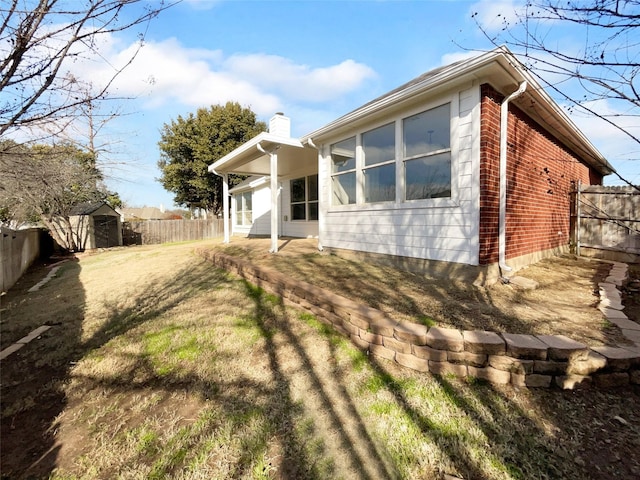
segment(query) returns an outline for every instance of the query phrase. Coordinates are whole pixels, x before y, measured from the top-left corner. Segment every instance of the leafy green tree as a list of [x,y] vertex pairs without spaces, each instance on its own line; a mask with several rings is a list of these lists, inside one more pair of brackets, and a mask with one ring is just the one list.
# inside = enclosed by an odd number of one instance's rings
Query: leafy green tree
[[161,139],[158,144],[161,152],[161,158],[158,163],[162,175],[159,180],[166,190],[174,193],[174,203],[190,208],[199,207],[216,214],[222,210],[222,178],[208,172],[209,165],[266,129],[266,123],[257,121],[255,113],[235,102],[228,102],[223,106],[219,105],[198,109],[195,115],[191,113],[186,117],[179,117],[163,126]]

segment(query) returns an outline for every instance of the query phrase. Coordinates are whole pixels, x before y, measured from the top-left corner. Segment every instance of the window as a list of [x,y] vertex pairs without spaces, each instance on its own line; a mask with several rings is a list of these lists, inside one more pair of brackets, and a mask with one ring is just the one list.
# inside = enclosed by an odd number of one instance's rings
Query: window
[[290,184],[291,196],[291,216],[292,220],[308,220],[313,221],[318,220],[318,175],[309,176],[291,180]]
[[362,148],[364,160],[364,202],[395,201],[396,191],[395,152],[395,123],[391,123],[362,134]]
[[450,132],[450,103],[443,105],[407,118],[403,119],[403,144],[405,187],[405,200],[416,200],[451,196],[451,155]]
[[332,186],[332,205],[339,205],[356,204],[356,138],[355,136],[332,145],[330,149],[331,156]]
[[330,146],[332,199],[330,203],[334,206],[402,201],[415,201],[439,198],[450,198],[452,194],[451,103],[447,103],[407,117],[399,119],[343,140]]
[[235,202],[236,224],[242,226],[250,226],[252,223],[252,191],[247,192],[239,193],[235,195]]

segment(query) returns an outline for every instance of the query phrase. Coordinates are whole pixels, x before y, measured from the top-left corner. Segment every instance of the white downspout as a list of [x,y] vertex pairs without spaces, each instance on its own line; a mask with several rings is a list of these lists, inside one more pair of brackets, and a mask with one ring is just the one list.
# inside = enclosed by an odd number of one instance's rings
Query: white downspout
[[502,277],[505,272],[509,272],[513,269],[506,265],[506,209],[507,187],[507,147],[508,125],[508,103],[525,92],[527,86],[527,82],[523,81],[517,90],[504,99],[501,104],[500,125],[500,147],[499,170],[499,266]]

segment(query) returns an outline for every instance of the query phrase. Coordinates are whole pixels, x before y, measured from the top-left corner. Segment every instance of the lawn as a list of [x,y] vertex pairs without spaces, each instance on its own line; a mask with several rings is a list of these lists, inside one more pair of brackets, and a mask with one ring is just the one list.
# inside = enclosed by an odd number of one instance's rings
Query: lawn
[[47,274],[45,269],[32,269],[2,300],[0,323],[2,349],[42,324],[52,324],[51,330],[1,362],[2,478],[103,479],[117,478],[180,479],[325,479],[444,478],[444,474],[466,479],[557,478],[638,478],[640,474],[640,394],[637,387],[570,392],[499,387],[469,379],[446,378],[403,370],[390,362],[369,357],[309,314],[283,306],[279,299],[211,265],[193,253],[195,248],[218,245],[213,242],[115,249],[65,263],[49,284],[30,295],[26,290]]

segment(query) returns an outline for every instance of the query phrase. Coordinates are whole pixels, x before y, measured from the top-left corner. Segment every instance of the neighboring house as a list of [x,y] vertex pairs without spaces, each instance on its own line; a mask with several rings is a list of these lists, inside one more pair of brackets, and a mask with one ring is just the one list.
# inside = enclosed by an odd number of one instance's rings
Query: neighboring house
[[99,248],[106,248],[122,245],[122,232],[120,216],[113,208],[103,202],[97,202],[77,205],[70,213],[70,222],[76,239],[76,243],[79,249],[83,250]]
[[318,236],[319,248],[339,252],[358,252],[384,259],[393,259],[410,268],[451,270],[454,265],[479,266],[482,272],[496,274],[498,264],[502,274],[569,248],[570,194],[575,185],[601,184],[603,176],[613,172],[613,168],[507,48],[502,48],[428,72],[299,139],[290,137],[290,120],[279,113],[271,119],[269,132],[262,133],[211,165],[208,170],[223,177],[224,199],[228,203],[228,173],[251,174],[254,178],[231,190],[234,215],[231,232],[226,221],[225,241],[229,242],[230,234],[270,234],[272,252],[277,252],[277,236]]
[[164,208],[150,207],[142,207],[138,208],[130,207],[123,207],[116,210],[121,216],[121,221],[125,222],[126,221],[153,220],[160,220],[172,218],[172,214],[165,212]]

